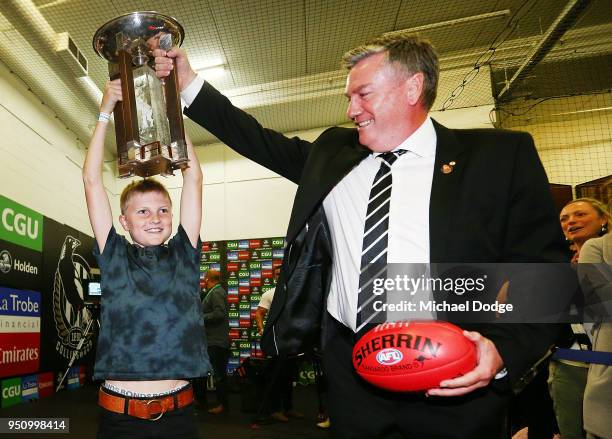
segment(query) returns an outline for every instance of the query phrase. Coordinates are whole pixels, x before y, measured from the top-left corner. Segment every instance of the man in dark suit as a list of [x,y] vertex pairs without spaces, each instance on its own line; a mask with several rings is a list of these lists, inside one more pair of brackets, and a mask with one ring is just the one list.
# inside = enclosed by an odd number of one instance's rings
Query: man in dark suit
[[329,409],[334,433],[339,437],[494,438],[503,437],[508,383],[514,382],[545,353],[556,337],[556,328],[542,325],[487,325],[465,334],[478,345],[478,366],[464,376],[442,382],[441,387],[422,394],[395,394],[374,388],[360,380],[352,368],[351,353],[356,336],[374,320],[362,312],[368,307],[361,299],[363,266],[376,263],[447,262],[562,262],[563,244],[546,177],[529,134],[495,130],[449,130],[429,118],[428,112],[435,99],[439,68],[436,54],[430,43],[413,36],[376,39],[346,54],[344,61],[349,71],[345,93],[348,99],[347,115],[355,124],[355,128],[328,128],[312,143],[263,128],[255,119],[237,108],[193,72],[182,50],[155,51],[157,76],[167,76],[174,57],[182,95],[188,106],[184,113],[238,152],[299,185],[287,233],[286,256],[261,345],[270,353],[283,355],[307,351],[315,345],[324,347],[324,363],[329,381]]

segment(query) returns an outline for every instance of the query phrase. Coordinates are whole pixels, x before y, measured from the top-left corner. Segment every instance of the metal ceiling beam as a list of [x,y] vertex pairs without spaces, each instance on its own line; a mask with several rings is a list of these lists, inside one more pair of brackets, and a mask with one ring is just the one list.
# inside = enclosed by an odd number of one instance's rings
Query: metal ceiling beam
[[592,0],[570,0],[558,16],[549,27],[538,43],[527,56],[525,60],[497,96],[496,100],[502,100],[505,94],[510,96],[512,91],[517,85],[521,76],[525,76],[529,74],[534,67],[543,59],[566,32],[575,24],[579,17],[586,9],[591,4]]

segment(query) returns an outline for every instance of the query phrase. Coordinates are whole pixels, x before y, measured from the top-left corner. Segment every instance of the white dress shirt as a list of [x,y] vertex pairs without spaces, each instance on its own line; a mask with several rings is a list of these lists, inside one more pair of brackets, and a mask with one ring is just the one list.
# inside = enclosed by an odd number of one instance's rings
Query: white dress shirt
[[[373,180],[381,164],[381,159],[376,158],[379,154],[371,154],[348,173],[332,190],[324,200],[323,205],[330,228],[333,252],[332,280],[327,303],[328,312],[341,323],[355,331],[356,324],[358,288],[364,227],[370,191]],[[420,127],[396,149],[404,149],[408,152],[398,157],[392,166],[393,185],[390,205],[387,263],[429,263],[429,209],[431,188],[433,176],[437,136],[431,119],[428,117]]]

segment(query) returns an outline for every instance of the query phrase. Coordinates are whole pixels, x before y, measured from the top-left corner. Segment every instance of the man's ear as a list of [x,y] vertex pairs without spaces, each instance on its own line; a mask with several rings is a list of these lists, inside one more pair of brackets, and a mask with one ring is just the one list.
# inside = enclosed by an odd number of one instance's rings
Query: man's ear
[[416,105],[419,101],[422,95],[423,90],[424,86],[424,74],[421,72],[417,72],[406,80],[406,91],[408,100],[410,105]]
[[129,224],[125,215],[121,214],[118,219],[121,224],[123,228],[126,232],[129,232],[130,230]]

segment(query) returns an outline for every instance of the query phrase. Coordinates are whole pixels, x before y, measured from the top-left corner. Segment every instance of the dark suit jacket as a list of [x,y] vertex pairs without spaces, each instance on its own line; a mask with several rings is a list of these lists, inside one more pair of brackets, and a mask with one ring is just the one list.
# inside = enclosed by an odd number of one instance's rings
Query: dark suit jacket
[[[562,262],[566,260],[565,246],[545,174],[530,135],[526,133],[487,129],[452,130],[434,122],[437,135],[436,153],[430,203],[430,262]],[[185,113],[239,153],[298,184],[288,229],[284,263],[262,342],[263,349],[273,353],[298,353],[320,342],[319,335],[325,332],[323,315],[331,276],[331,242],[322,202],[331,189],[356,165],[371,152],[359,143],[357,130],[336,127],[326,130],[313,142],[292,138],[264,128],[251,116],[236,108],[206,82],[200,93]],[[479,329],[496,344],[512,379],[516,379],[541,356],[555,340],[558,329],[549,325],[492,325]],[[452,161],[456,163],[451,173],[441,173],[441,166]],[[404,191],[421,190],[417,188],[399,188]]]

